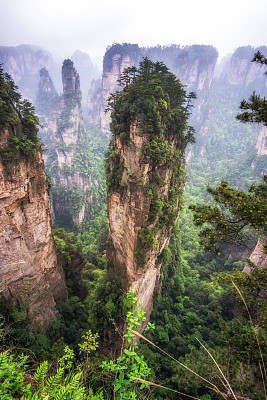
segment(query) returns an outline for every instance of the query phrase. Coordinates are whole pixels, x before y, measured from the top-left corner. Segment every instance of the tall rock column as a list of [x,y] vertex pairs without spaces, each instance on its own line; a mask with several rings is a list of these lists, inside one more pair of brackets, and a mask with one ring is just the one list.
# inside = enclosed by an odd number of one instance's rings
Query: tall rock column
[[92,195],[91,190],[92,186],[98,183],[92,179],[92,160],[87,138],[87,134],[84,126],[81,103],[82,94],[81,93],[79,76],[75,69],[72,61],[68,59],[63,62],[62,71],[63,96],[58,96],[55,91],[48,73],[44,69],[40,71],[40,78],[39,89],[37,99],[39,107],[38,111],[41,116],[41,122],[44,126],[40,133],[41,138],[48,149],[45,158],[46,169],[52,181],[52,203],[56,221],[62,226],[80,225],[84,219],[86,211],[92,200]]
[[0,79],[1,93],[1,100],[3,107],[0,124],[0,261],[0,282],[1,294],[15,300],[15,304],[24,302],[28,304],[28,311],[34,327],[42,324],[45,328],[58,316],[55,300],[59,298],[66,299],[67,294],[63,269],[57,258],[57,253],[52,233],[47,180],[34,122],[35,118],[30,109],[24,106],[18,113],[9,99],[2,75]]
[[179,81],[168,70],[162,63],[154,63],[146,59],[140,65],[140,69],[132,68],[124,72],[125,86],[122,91],[113,96],[109,102],[111,109],[113,141],[107,161],[107,184],[108,188],[107,203],[108,218],[110,233],[110,242],[107,253],[110,263],[109,273],[121,282],[124,290],[134,289],[148,318],[152,308],[153,298],[159,281],[161,262],[159,257],[169,240],[171,230],[177,218],[184,184],[183,157],[187,142],[191,140],[191,136],[187,132],[187,112],[184,106],[185,93]]

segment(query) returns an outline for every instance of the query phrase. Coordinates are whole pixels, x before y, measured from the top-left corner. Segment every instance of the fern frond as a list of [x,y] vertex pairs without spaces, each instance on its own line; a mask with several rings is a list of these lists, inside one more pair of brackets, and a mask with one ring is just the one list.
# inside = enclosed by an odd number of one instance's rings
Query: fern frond
[[55,375],[51,376],[48,378],[47,383],[46,389],[50,395],[51,393],[52,395],[54,388],[55,388],[59,386],[61,384],[62,376],[64,372],[64,368],[59,368],[56,373]]
[[46,361],[44,361],[39,367],[35,373],[34,376],[35,381],[36,381],[39,386],[40,389],[42,389],[44,388],[45,380],[48,369],[48,362]]
[[70,387],[72,387],[74,389],[78,388],[78,386],[79,386],[82,374],[83,373],[79,372],[75,374],[71,379],[69,383]]
[[84,400],[84,396],[85,388],[83,387],[76,387],[74,388],[70,385],[72,384],[67,384],[67,386],[62,386],[58,392],[59,393],[54,394],[54,399],[57,400],[74,400],[72,399],[79,400]]
[[8,352],[6,351],[2,352],[0,354],[0,369],[4,369],[8,364]]

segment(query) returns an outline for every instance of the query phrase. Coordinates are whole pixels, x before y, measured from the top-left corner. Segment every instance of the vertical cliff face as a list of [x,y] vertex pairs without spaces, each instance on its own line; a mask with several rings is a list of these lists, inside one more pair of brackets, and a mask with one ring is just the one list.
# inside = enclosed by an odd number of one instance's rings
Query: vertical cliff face
[[194,45],[192,46],[187,46],[179,51],[173,58],[172,63],[172,71],[180,80],[184,84],[188,87],[188,90],[194,90],[200,92],[204,89],[209,89],[213,79],[214,75],[214,70],[216,65],[218,54],[217,50],[213,46]]
[[[107,202],[108,219],[112,244],[107,252],[112,264],[110,271],[122,284],[124,290],[134,289],[143,308],[149,317],[153,302],[153,297],[159,281],[161,263],[156,261],[169,240],[170,230],[168,226],[159,222],[159,218],[154,219],[153,215],[156,201],[164,203],[168,200],[171,188],[171,182],[174,178],[171,170],[164,165],[154,168],[152,164],[143,159],[143,151],[145,144],[149,142],[149,134],[141,133],[141,128],[138,123],[130,125],[129,138],[132,143],[128,147],[117,135],[115,138],[114,149],[118,163],[124,167],[120,180],[121,189],[116,190],[110,189],[108,193]],[[182,181],[176,176],[176,190],[181,189]],[[172,210],[175,215],[178,208],[178,201]],[[115,163],[111,168],[116,168]],[[159,199],[153,201],[153,197]]]
[[90,89],[90,85],[92,81],[98,79],[101,75],[96,65],[93,64],[89,55],[85,53],[78,50],[76,51],[75,51],[71,58],[71,59],[79,72],[79,74],[81,82],[81,89],[83,94],[83,98],[86,100],[88,92]]
[[267,156],[267,126],[262,126],[262,127],[259,133],[258,139],[256,145],[257,152],[258,156]]
[[[253,47],[248,46],[244,47],[238,48],[232,56],[230,62],[226,68],[226,82],[232,85],[247,86],[254,84],[258,81],[263,81],[263,74],[264,72],[262,68],[259,64],[251,62],[256,51]],[[256,50],[260,50],[265,55],[267,48],[264,46]],[[267,79],[264,79],[266,86],[267,82]]]
[[[101,126],[104,131],[109,131],[110,118],[110,114],[105,112],[106,102],[110,94],[114,92],[118,87],[118,80],[124,69],[133,66],[138,66],[139,62],[145,57],[149,57],[154,62],[159,61],[165,63],[168,67],[185,86],[186,84],[189,91],[197,91],[199,96],[202,91],[206,90],[210,87],[213,76],[218,54],[216,49],[211,46],[187,46],[183,48],[174,45],[165,47],[160,46],[148,48],[142,48],[137,45],[125,44],[117,44],[110,47],[104,55],[103,70],[101,89],[97,96],[91,96],[91,102],[94,104],[89,107],[89,117],[92,123],[96,121],[96,118],[92,119],[90,109],[97,108],[96,103],[98,103],[99,113],[99,119],[101,122]],[[203,101],[199,101],[200,108]]]
[[[34,117],[28,110],[22,109],[19,115],[4,92],[5,88],[1,92],[1,100],[4,105],[4,111],[1,115],[0,128],[0,205],[0,279],[2,294],[13,299],[18,303],[27,302],[29,313],[32,320],[33,328],[41,324],[45,327],[57,317],[57,312],[55,300],[59,298],[65,299],[67,294],[62,266],[58,260],[55,246],[52,234],[47,180],[41,153],[39,149],[37,135],[32,121]],[[3,81],[1,76],[1,86]]]
[[102,80],[100,79],[96,79],[98,80],[92,80],[90,88],[88,92],[87,102],[86,107],[89,118],[90,124],[93,125],[97,126],[101,126],[101,117],[103,109],[103,100],[101,86]]
[[140,64],[140,68],[131,85],[126,85],[112,107],[112,132],[114,136],[113,147],[108,156],[107,181],[108,188],[107,207],[111,241],[107,254],[110,261],[110,273],[120,280],[124,289],[133,288],[142,304],[143,308],[149,317],[160,273],[161,262],[159,256],[169,240],[170,231],[177,217],[183,185],[183,155],[188,138],[185,133],[187,114],[183,106],[184,92],[175,77],[164,69],[161,64],[155,64],[146,60]]
[[50,54],[46,51],[39,47],[30,45],[22,45],[15,47],[10,47],[0,46],[0,61],[3,65],[4,71],[10,74],[17,85],[19,86],[20,90],[24,97],[30,99],[31,101],[35,100],[36,93],[39,79],[39,72],[42,67],[50,70],[53,62]]
[[86,210],[91,201],[92,174],[90,173],[91,161],[88,146],[86,132],[84,125],[81,103],[82,96],[80,88],[80,82],[78,73],[75,69],[72,61],[68,59],[63,62],[62,71],[63,96],[58,96],[53,86],[47,71],[41,69],[39,88],[37,99],[38,111],[41,117],[40,121],[45,126],[40,132],[41,138],[48,149],[45,159],[46,168],[52,181],[52,198],[54,215],[56,220],[61,222],[65,225],[80,225],[83,221]]
[[[261,269],[266,268],[267,264],[267,255],[263,248],[267,246],[267,239],[266,235],[262,235],[264,236],[259,237],[258,241],[254,249],[249,258],[255,265],[256,266]],[[243,271],[248,273],[249,274],[253,271],[253,267],[249,264],[247,263],[245,266]]]
[[36,98],[36,106],[40,116],[42,119],[42,124],[44,127],[42,133],[46,132],[46,126],[48,122],[53,120],[56,121],[57,115],[61,111],[62,107],[61,103],[62,101],[55,88],[52,80],[46,68],[42,68],[39,72],[40,76]]

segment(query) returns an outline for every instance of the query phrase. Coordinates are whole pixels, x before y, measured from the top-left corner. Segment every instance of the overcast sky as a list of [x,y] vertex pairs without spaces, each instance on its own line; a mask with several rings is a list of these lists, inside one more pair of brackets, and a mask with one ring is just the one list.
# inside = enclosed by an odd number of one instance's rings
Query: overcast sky
[[115,42],[122,43],[127,42],[147,46],[154,45],[179,44],[183,46],[193,44],[210,44],[215,46],[219,51],[221,57],[243,45],[250,45],[254,46],[267,45],[267,0],[261,0],[150,0],[44,0],[0,0],[1,7],[0,20],[0,45],[11,46],[22,44],[32,44],[41,46],[63,58],[70,57],[76,49],[87,52],[91,57],[103,56],[107,46]]

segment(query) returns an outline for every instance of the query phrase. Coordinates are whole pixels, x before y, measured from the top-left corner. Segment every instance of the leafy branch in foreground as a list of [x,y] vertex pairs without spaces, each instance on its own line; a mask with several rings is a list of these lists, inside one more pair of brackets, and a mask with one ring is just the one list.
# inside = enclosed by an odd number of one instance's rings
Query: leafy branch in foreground
[[222,181],[220,185],[214,189],[208,187],[207,190],[213,197],[218,205],[214,207],[207,205],[198,206],[189,204],[189,208],[194,211],[194,224],[205,228],[199,233],[202,238],[201,242],[205,250],[210,250],[214,248],[217,253],[220,254],[218,243],[222,242],[241,243],[244,236],[245,227],[252,227],[260,236],[266,232],[267,228],[266,216],[267,208],[267,175],[265,175],[263,184],[256,186],[253,185],[249,188],[248,193],[238,190],[229,186],[227,181]]
[[238,114],[236,118],[240,120],[245,123],[248,122],[264,123],[266,126],[267,122],[267,101],[266,97],[262,98],[254,92],[253,93],[252,95],[249,99],[249,101],[243,99],[240,105],[240,110],[241,108],[242,112]]

